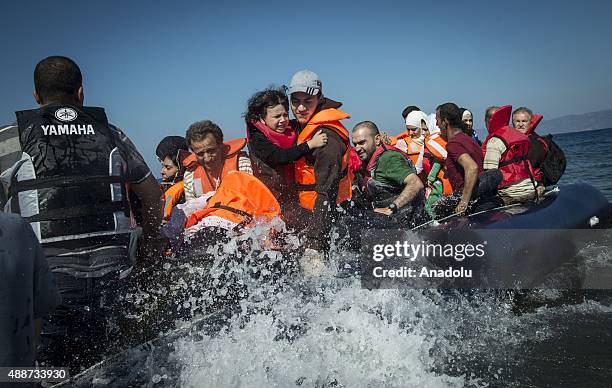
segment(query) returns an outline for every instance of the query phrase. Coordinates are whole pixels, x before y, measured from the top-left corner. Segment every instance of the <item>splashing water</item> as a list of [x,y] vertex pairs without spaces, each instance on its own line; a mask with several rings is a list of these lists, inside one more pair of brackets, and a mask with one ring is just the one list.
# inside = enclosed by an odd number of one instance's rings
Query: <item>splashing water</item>
[[[296,274],[292,254],[266,251],[271,226],[260,225],[246,233],[207,247],[195,254],[201,262],[172,262],[161,271],[172,274],[170,281],[153,288],[154,292],[134,293],[132,302],[142,307],[133,317],[147,323],[148,315],[168,310],[166,299],[179,300],[172,321],[183,319],[180,329],[145,345],[134,348],[87,372],[71,384],[78,385],[137,384],[149,386],[230,387],[428,387],[545,385],[558,376],[542,377],[542,371],[553,356],[552,365],[575,364],[577,360],[550,352],[550,348],[574,339],[582,345],[572,328],[593,320],[606,328],[612,321],[612,307],[592,301],[552,309],[542,308],[520,315],[514,314],[512,298],[501,292],[464,293],[398,289],[378,290],[363,289],[352,268],[355,255],[344,251],[341,244],[335,245],[331,253],[331,268],[322,278],[306,281]],[[295,248],[299,246],[297,237],[292,237],[283,244]],[[603,368],[598,371],[604,379],[612,376],[612,370]],[[612,358],[602,359],[603,365]],[[609,350],[609,342],[602,345]]]

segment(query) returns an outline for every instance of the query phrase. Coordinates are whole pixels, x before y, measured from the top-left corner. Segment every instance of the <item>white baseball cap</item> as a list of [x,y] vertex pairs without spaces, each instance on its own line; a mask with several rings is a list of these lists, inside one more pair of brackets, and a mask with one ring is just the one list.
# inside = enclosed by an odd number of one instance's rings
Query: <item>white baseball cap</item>
[[289,95],[290,95],[296,92],[302,92],[306,93],[310,95],[316,95],[322,92],[322,82],[317,74],[309,70],[300,70],[294,74],[291,80],[289,87],[285,87]]

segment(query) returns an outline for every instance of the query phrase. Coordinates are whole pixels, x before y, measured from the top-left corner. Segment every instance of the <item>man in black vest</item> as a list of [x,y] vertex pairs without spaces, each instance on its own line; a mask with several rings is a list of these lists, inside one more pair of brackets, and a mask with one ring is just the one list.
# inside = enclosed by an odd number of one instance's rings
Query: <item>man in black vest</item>
[[19,214],[27,220],[43,245],[46,258],[64,301],[43,326],[40,359],[46,365],[72,368],[73,372],[94,362],[108,349],[109,319],[116,293],[125,282],[134,265],[140,228],[136,227],[128,193],[134,192],[142,204],[142,221],[141,256],[151,257],[156,254],[157,229],[161,220],[161,191],[144,160],[133,144],[120,129],[108,123],[104,109],[83,106],[84,97],[81,72],[77,64],[65,57],[51,56],[38,63],[34,72],[34,97],[40,108],[16,112],[17,124],[0,127],[0,175],[5,211]]

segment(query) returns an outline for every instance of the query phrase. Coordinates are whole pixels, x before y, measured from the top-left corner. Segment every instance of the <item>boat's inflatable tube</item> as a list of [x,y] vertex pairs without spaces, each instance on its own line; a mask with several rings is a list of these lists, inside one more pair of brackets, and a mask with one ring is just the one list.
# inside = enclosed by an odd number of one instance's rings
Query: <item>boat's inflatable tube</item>
[[608,227],[610,220],[609,205],[603,194],[593,187],[583,182],[559,187],[552,191],[539,203],[530,203],[494,209],[467,217],[455,217],[444,223],[418,232],[425,236],[446,244],[469,244],[485,243],[485,254],[482,258],[462,261],[434,258],[433,262],[442,268],[446,268],[450,265],[472,270],[475,275],[480,275],[464,283],[466,287],[487,288],[528,288],[546,286],[546,280],[549,275],[560,270],[566,271],[570,281],[566,286],[571,288],[579,287],[575,280],[580,277],[577,253],[590,238],[603,231],[594,231]]
[[523,214],[513,216],[504,220],[490,224],[487,228],[494,229],[582,229],[601,228],[608,224],[610,215],[608,208],[608,201],[601,192],[587,184],[580,183],[558,187],[558,192],[546,197],[542,203],[534,205],[531,209]]
[[577,183],[552,188],[539,203],[531,202],[502,207],[478,213],[465,217],[453,217],[438,225],[426,225],[425,229],[443,229],[447,230],[468,229],[582,229],[605,228],[610,224],[610,213],[608,201],[602,193],[591,185],[584,183]]

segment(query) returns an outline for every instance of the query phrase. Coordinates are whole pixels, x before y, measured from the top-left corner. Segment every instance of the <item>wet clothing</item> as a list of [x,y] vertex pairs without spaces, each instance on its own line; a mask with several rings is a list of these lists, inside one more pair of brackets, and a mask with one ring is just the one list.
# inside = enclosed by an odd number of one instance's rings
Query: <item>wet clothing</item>
[[45,259],[42,248],[30,225],[19,216],[0,213],[0,335],[2,346],[0,346],[0,367],[34,367],[34,329],[33,320],[42,318],[56,307],[61,301],[54,278]]
[[404,185],[404,181],[408,175],[416,172],[411,160],[406,158],[398,152],[382,152],[379,157],[377,157],[372,170],[372,178],[383,184],[396,187],[396,188],[403,189]]
[[464,172],[463,168],[458,162],[459,157],[464,154],[468,154],[478,166],[478,174],[483,173],[483,157],[481,147],[469,136],[462,132],[460,132],[447,142],[446,150],[447,148],[446,170],[453,189],[455,191],[462,189],[464,184]]
[[[306,231],[306,248],[311,248],[317,250],[325,250],[329,246],[330,232],[333,220],[337,217],[336,206],[340,183],[346,173],[343,169],[343,159],[347,152],[349,146],[348,142],[333,129],[323,125],[318,127],[315,133],[320,129],[327,135],[328,139],[326,146],[309,151],[304,157],[308,165],[313,166],[314,174],[316,181],[315,186],[316,197],[312,213],[307,223],[308,227]],[[323,97],[318,111],[338,108],[343,104]],[[347,166],[348,171],[348,159]]]
[[[502,174],[497,168],[485,171],[478,176],[472,195],[470,202],[466,211],[467,214],[490,209],[497,207],[502,206],[503,202],[497,194],[497,188],[502,180]],[[459,203],[461,199],[462,192],[459,190],[454,192],[450,196],[442,197],[432,208],[432,215],[437,219],[446,217],[452,214]]]
[[[365,206],[361,205],[366,212],[365,217],[371,219],[373,224],[380,226],[385,218],[378,216],[381,214],[368,212],[375,208],[387,208],[405,188],[405,179],[412,174],[416,174],[415,169],[409,156],[399,149],[392,146],[382,145],[376,149],[365,168],[361,171],[357,179],[359,190],[367,199]],[[424,189],[410,202],[399,208],[397,212],[390,216],[383,215],[386,219],[388,226],[412,226],[421,220],[424,198]],[[350,222],[356,225],[361,223],[355,221]]]
[[[22,148],[19,139],[19,131],[16,123],[8,125],[0,126],[0,180],[5,198],[8,197],[9,180],[12,170],[22,158]],[[113,132],[118,149],[126,163],[124,175],[128,183],[133,184],[141,183],[148,178],[151,172],[143,157],[132,142],[121,129],[109,123],[109,127]],[[1,204],[3,208],[6,202]]]
[[204,208],[195,212],[189,216],[185,225],[186,229],[195,226],[219,227],[226,230],[253,226],[258,222],[269,221],[281,214],[280,205],[267,187],[258,179],[252,175],[240,172],[232,172],[225,177],[219,187],[211,197]]
[[[127,185],[144,182],[152,174],[144,160],[133,144],[120,129],[108,123],[103,109],[75,106],[68,104],[49,104],[37,110],[18,112],[18,125],[11,125],[0,128],[0,181],[7,196],[6,211],[26,213],[34,231],[42,241],[46,258],[63,300],[62,304],[43,324],[41,341],[40,360],[54,366],[73,366],[75,371],[100,359],[108,333],[106,321],[94,316],[103,310],[114,311],[112,293],[119,289],[118,285],[108,286],[109,283],[124,283],[134,264],[139,232],[135,225],[127,204]],[[79,342],[75,348],[70,343],[79,337]]]
[[[320,110],[314,114],[304,128],[302,128],[298,137],[298,144],[308,142],[323,127],[340,137],[345,145],[344,152],[341,156],[339,170],[339,180],[335,197],[331,198],[332,202],[339,204],[351,198],[352,171],[349,167],[351,156],[351,151],[349,135],[348,131],[341,122],[341,120],[351,118],[348,114],[336,108],[328,108]],[[317,201],[319,185],[318,184],[318,174],[313,163],[305,157],[304,157],[295,162],[295,179],[298,189],[298,198],[301,206],[306,209],[313,210]]]

